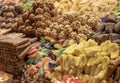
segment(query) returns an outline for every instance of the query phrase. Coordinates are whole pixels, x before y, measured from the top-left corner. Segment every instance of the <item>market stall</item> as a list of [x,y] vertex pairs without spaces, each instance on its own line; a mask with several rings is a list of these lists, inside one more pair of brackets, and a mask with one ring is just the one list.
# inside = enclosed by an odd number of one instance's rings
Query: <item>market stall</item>
[[1,0],[0,3],[0,83],[120,83],[120,5],[119,7],[120,1],[118,0]]

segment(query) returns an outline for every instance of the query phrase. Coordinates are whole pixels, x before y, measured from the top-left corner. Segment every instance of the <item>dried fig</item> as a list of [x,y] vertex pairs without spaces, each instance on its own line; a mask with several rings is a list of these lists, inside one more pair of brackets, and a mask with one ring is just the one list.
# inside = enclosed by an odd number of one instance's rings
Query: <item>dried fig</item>
[[120,22],[116,22],[118,23],[114,25],[116,26],[113,28],[114,32],[119,33],[120,33]]
[[113,13],[113,15],[111,15],[107,17],[105,22],[116,22],[116,17]]
[[109,34],[109,38],[112,42],[113,41],[117,39],[120,39],[120,35],[115,33],[111,33]]
[[105,31],[108,33],[112,33],[113,31],[114,25],[116,24],[112,23],[105,23]]

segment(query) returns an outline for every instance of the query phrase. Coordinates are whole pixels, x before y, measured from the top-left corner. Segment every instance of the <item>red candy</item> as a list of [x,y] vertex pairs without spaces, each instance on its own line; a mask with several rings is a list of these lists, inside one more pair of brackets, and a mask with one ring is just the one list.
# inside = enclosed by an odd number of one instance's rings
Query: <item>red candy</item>
[[65,41],[65,39],[61,39],[57,42],[59,42],[59,44],[63,44]]
[[33,49],[29,51],[28,54],[29,55],[33,54],[38,51],[37,49]]
[[35,45],[36,49],[38,49],[40,47],[41,43],[39,43]]

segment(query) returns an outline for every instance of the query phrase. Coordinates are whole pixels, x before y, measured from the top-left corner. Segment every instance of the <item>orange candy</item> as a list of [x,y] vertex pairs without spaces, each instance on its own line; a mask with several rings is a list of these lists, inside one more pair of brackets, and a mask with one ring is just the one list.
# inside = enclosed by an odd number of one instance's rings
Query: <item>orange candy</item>
[[44,64],[51,61],[52,59],[49,57],[45,57],[44,59],[43,57],[42,63]]

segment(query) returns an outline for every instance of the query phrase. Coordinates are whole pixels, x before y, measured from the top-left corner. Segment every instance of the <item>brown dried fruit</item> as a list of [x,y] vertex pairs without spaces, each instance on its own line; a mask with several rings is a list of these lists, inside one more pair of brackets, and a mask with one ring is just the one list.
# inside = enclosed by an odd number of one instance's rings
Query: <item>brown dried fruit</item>
[[113,29],[115,33],[120,33],[119,30],[120,32],[120,22],[117,22],[117,24],[115,24],[115,27]]
[[120,39],[120,35],[115,33],[111,33],[109,34],[109,38],[112,42],[113,41],[117,39]]

